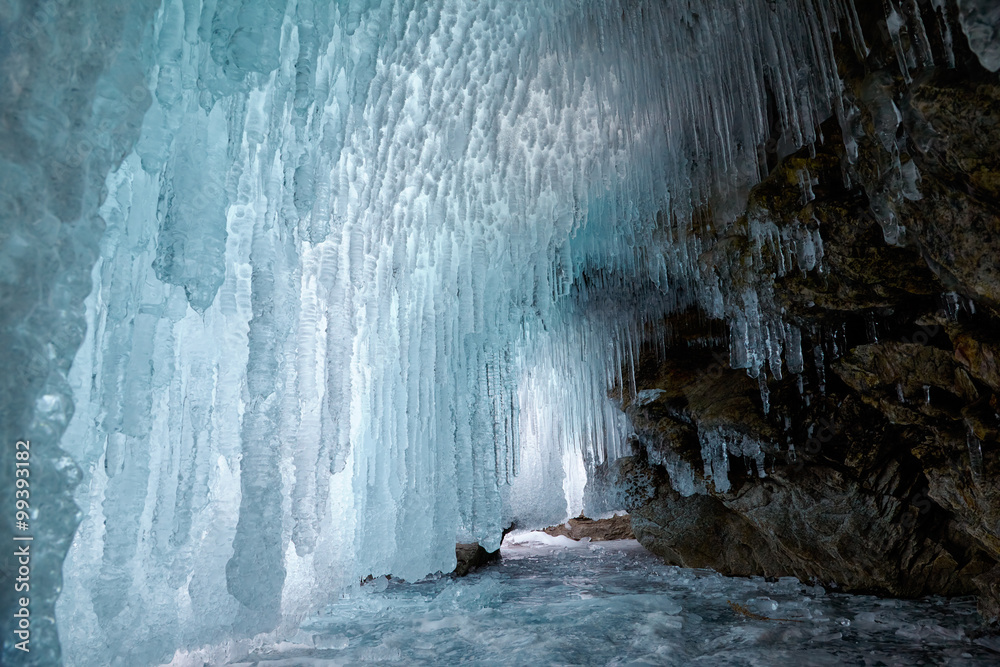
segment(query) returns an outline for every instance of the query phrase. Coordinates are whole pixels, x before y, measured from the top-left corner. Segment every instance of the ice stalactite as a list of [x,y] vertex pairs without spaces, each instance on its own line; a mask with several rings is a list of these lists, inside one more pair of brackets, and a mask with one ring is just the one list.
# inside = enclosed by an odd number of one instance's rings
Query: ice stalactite
[[[17,121],[0,166],[20,211],[5,228],[4,257],[20,268],[42,263],[55,243],[57,271],[5,275],[8,340],[16,363],[49,384],[3,389],[12,438],[38,438],[41,465],[52,467],[51,502],[82,508],[57,610],[65,654],[71,663],[168,661],[174,650],[281,627],[327,596],[369,574],[415,578],[454,566],[454,542],[476,540],[493,549],[507,520],[532,510],[532,521],[561,518],[580,497],[579,465],[615,456],[626,428],[605,391],[635,385],[619,373],[634,364],[642,323],[695,301],[733,324],[736,359],[754,373],[801,359],[797,335],[772,316],[767,294],[731,290],[721,272],[706,276],[698,261],[709,248],[692,224],[696,212],[710,206],[722,221],[762,173],[756,148],[771,138],[784,153],[817,140],[816,127],[833,112],[849,127],[832,51],[834,34],[859,51],[865,48],[850,1],[552,2],[269,2],[168,0],[123,12],[116,3],[46,5],[36,61],[3,51],[4,81],[12,81]],[[821,237],[810,221],[784,239],[761,220],[751,239],[805,271],[821,263]],[[61,555],[77,521],[41,513],[55,546],[38,574],[54,598]],[[54,155],[85,134],[98,144],[76,168],[59,172]],[[2,18],[11,35],[37,19],[25,1]],[[75,401],[76,413],[60,443],[84,472],[76,491],[57,444]],[[95,55],[62,79],[57,64],[78,52]],[[80,315],[89,276],[92,280],[83,339]],[[52,632],[38,641],[55,651]]]
[[959,13],[962,27],[967,36],[970,46],[986,69],[995,72],[1000,70],[1000,7],[989,0],[958,0]]

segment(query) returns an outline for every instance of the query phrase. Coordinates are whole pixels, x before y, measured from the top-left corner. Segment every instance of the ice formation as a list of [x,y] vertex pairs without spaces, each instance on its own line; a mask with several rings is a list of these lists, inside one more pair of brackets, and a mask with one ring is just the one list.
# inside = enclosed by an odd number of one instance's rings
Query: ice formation
[[1000,6],[990,0],[958,0],[962,27],[968,38],[971,49],[975,52],[983,66],[993,72],[1000,70]]
[[[710,205],[723,219],[760,175],[757,148],[770,138],[782,153],[813,142],[819,122],[835,113],[852,137],[832,54],[834,35],[864,51],[851,0],[770,0],[484,2],[167,0],[125,3],[14,0],[0,12],[3,101],[3,347],[22,376],[5,378],[3,438],[35,440],[42,504],[35,520],[47,544],[36,561],[38,619],[59,618],[38,623],[40,665],[60,650],[70,664],[142,664],[169,659],[176,649],[269,631],[367,574],[416,578],[454,566],[454,541],[476,540],[493,549],[507,520],[560,520],[582,502],[582,469],[617,453],[627,426],[607,394],[609,385],[627,392],[643,323],[695,300],[732,323],[735,363],[756,375],[802,365],[797,336],[756,292],[730,293],[723,268],[706,276],[697,261],[705,247],[690,226],[694,212]],[[777,247],[791,269],[814,270],[822,260],[820,233],[806,220],[796,238],[781,238],[761,220],[752,242]]]

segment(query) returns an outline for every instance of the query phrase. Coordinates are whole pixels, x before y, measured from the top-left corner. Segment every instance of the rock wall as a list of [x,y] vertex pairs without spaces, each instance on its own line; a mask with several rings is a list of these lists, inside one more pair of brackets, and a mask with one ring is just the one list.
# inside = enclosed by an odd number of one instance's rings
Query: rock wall
[[[984,619],[1000,621],[1000,227],[1000,90],[997,75],[982,67],[958,27],[957,9],[949,4],[922,45],[883,16],[880,6],[861,12],[868,54],[837,46],[848,109],[822,127],[823,142],[780,159],[769,153],[770,175],[751,192],[744,216],[713,233],[701,262],[706,282],[725,284],[730,295],[767,293],[769,306],[801,337],[802,359],[754,378],[731,365],[730,326],[693,307],[651,328],[636,369],[634,391],[618,389],[635,429],[634,456],[618,460],[609,472],[631,513],[633,531],[642,544],[675,565],[713,568],[727,575],[794,576],[846,591],[902,596],[978,594]],[[787,246],[759,241],[763,224],[772,238],[821,237],[804,263],[801,246],[797,270],[788,270]],[[918,50],[929,55],[921,62],[900,64]]]

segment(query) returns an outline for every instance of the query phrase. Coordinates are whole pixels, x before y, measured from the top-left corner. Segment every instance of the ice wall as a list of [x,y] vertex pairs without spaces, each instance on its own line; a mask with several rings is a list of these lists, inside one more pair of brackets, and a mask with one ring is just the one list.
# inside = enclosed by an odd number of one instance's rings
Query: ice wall
[[[82,508],[57,609],[64,654],[70,664],[143,664],[169,659],[175,649],[273,630],[362,576],[389,573],[410,579],[454,566],[454,542],[475,539],[494,549],[507,519],[561,519],[580,498],[579,464],[614,456],[625,427],[605,393],[609,385],[624,387],[643,321],[697,299],[742,322],[748,368],[781,362],[781,342],[761,336],[761,314],[698,278],[703,240],[691,231],[692,211],[710,205],[722,215],[759,176],[758,146],[770,137],[785,151],[812,142],[819,121],[843,110],[832,52],[833,34],[863,50],[849,1],[769,0],[483,2],[166,0],[160,7],[116,3],[6,4],[2,21],[6,35],[43,25],[25,51],[3,46],[3,80],[14,100],[4,104],[3,192],[17,204],[4,210],[4,328],[13,360],[33,384],[4,379],[5,438],[36,440],[47,501],[38,518],[52,552],[38,561],[39,581],[52,608],[62,554]],[[95,145],[73,169],[60,172],[59,157],[82,136]],[[85,340],[80,312],[90,277]],[[38,269],[55,252],[56,270]],[[38,642],[56,651],[52,632]]]
[[[105,223],[96,215],[105,178],[134,143],[150,98],[138,49],[156,9],[156,2],[135,2],[110,12],[100,2],[76,0],[61,2],[0,2],[0,359],[0,439],[3,455],[0,478],[0,627],[3,664],[57,665],[59,652],[54,609],[62,580],[61,567],[80,516],[71,496],[81,472],[58,442],[73,413],[73,393],[66,376],[85,333],[83,300],[91,289],[89,273],[97,258]],[[15,526],[15,486],[15,445],[20,440],[30,443],[29,516],[25,526]],[[15,591],[14,575],[20,570],[11,535],[32,536],[29,590]],[[30,598],[30,654],[15,649],[15,599]]]

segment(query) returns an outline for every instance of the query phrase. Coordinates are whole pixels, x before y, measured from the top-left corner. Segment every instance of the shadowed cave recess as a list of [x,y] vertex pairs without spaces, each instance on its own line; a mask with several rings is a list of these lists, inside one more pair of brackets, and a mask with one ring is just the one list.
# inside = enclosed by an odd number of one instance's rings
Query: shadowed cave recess
[[14,442],[31,441],[31,653],[16,648],[16,555],[4,546],[0,608],[4,665],[158,665],[199,647],[291,635],[308,613],[383,575],[410,582],[456,569],[456,542],[498,550],[505,528],[540,529],[576,516],[626,510],[640,544],[668,564],[738,576],[785,577],[843,592],[904,598],[975,596],[983,626],[1000,622],[1000,67],[1000,10],[992,0],[551,0],[412,0],[11,0],[0,5],[0,426],[6,458],[0,468],[0,538],[8,544],[25,530],[15,523]]

